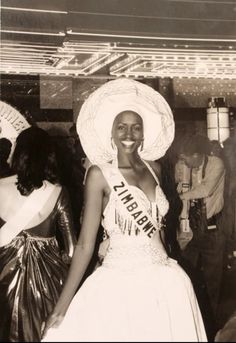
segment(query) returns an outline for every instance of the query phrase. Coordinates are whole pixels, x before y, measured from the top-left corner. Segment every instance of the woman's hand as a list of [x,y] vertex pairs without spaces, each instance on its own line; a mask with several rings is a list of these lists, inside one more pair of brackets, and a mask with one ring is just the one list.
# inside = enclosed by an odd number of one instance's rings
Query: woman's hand
[[42,338],[43,339],[46,335],[47,331],[51,328],[55,328],[59,326],[63,320],[65,316],[54,313],[52,313],[48,318],[46,322],[43,322],[41,330]]

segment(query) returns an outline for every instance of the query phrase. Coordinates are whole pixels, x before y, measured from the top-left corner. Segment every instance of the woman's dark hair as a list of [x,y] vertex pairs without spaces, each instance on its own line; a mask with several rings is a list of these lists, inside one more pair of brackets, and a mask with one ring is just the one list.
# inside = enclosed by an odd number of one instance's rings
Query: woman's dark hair
[[0,138],[0,162],[4,162],[7,161],[8,158],[10,154],[11,150],[12,144],[10,140],[4,137],[2,138]]
[[36,127],[30,127],[20,133],[16,140],[16,144],[12,159],[12,168],[14,173],[17,174],[17,188],[22,195],[28,195],[35,189],[39,188],[43,185],[43,181],[47,180],[54,184],[59,182],[59,178],[58,167],[55,153],[51,138],[47,132],[40,128]]

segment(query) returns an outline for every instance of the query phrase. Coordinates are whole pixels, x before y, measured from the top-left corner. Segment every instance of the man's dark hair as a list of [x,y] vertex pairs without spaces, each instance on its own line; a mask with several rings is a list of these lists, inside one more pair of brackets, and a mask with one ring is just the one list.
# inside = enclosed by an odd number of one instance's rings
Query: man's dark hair
[[183,138],[182,143],[180,149],[180,153],[187,155],[191,155],[195,153],[204,154],[209,154],[210,152],[210,142],[208,138],[208,137],[198,134],[194,134],[196,135],[187,135]]

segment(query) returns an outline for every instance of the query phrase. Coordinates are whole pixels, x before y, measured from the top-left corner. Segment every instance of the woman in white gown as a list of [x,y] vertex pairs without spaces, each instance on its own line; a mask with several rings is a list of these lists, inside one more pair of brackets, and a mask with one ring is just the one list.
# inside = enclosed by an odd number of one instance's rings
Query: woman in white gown
[[[168,210],[168,203],[161,189],[158,179],[160,169],[157,163],[153,162],[163,155],[173,140],[174,132],[174,123],[172,113],[164,98],[150,87],[133,80],[122,78],[106,83],[94,92],[85,102],[78,117],[77,128],[85,153],[94,165],[88,171],[85,187],[85,207],[82,228],[67,280],[59,300],[44,329],[44,341],[102,341],[117,341],[121,342],[142,341],[170,341],[174,342],[193,341],[203,342],[207,340],[200,310],[189,278],[176,261],[168,257],[164,247],[163,218]],[[101,218],[103,225],[109,237],[110,244],[103,262],[86,280],[74,296],[92,255]]]

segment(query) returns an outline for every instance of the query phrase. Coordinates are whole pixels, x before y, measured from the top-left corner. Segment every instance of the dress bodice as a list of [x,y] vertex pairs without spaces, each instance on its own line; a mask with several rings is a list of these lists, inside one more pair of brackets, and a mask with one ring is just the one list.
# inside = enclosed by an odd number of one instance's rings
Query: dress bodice
[[[103,213],[103,217],[102,224],[110,240],[110,244],[106,256],[102,265],[109,267],[116,267],[129,270],[133,269],[147,266],[154,263],[167,263],[167,256],[158,232],[156,232],[156,236],[151,239],[145,234],[145,232],[139,229],[136,224],[130,217],[125,208],[117,198],[114,190],[111,190],[109,200]],[[155,201],[151,202],[143,191],[139,187],[129,185],[136,199],[155,221],[160,222],[168,210],[168,203],[158,183],[157,185],[155,195]]]

